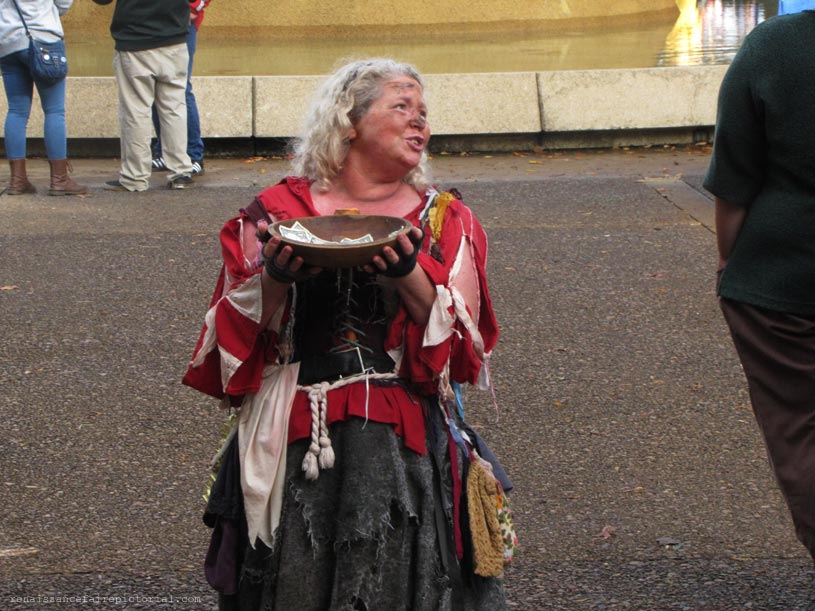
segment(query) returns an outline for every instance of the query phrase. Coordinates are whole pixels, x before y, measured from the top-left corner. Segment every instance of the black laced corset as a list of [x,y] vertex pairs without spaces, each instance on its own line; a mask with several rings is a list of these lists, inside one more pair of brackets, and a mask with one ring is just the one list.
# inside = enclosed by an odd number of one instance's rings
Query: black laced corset
[[297,283],[297,296],[293,337],[294,343],[294,361],[301,361],[299,383],[304,384],[333,380],[373,370],[379,374],[393,371],[394,363],[384,350],[384,343],[388,327],[396,309],[397,297],[393,288],[379,282],[377,275],[357,269],[325,270],[316,276]]

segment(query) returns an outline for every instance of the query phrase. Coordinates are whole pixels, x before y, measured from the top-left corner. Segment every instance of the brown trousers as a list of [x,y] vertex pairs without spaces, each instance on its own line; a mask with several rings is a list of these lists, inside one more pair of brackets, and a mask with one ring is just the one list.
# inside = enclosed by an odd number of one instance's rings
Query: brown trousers
[[764,437],[770,461],[793,518],[797,536],[815,560],[815,315],[799,315],[769,310],[721,298],[720,305],[727,322],[747,379],[753,410]]

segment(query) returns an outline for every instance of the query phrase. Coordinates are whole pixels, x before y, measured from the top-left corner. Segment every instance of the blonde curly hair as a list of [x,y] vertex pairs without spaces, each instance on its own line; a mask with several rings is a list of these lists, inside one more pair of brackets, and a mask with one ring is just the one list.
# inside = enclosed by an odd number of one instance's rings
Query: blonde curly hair
[[[325,191],[329,189],[332,181],[341,170],[349,148],[349,142],[346,135],[356,122],[368,112],[372,103],[379,98],[385,81],[402,76],[406,76],[415,80],[424,89],[424,81],[413,66],[389,59],[375,58],[347,63],[325,80],[317,90],[305,118],[305,125],[302,135],[294,141],[292,166],[294,174],[315,181],[318,189]],[[420,191],[429,185],[429,171],[426,150],[422,154],[419,164],[404,177],[403,181]]]

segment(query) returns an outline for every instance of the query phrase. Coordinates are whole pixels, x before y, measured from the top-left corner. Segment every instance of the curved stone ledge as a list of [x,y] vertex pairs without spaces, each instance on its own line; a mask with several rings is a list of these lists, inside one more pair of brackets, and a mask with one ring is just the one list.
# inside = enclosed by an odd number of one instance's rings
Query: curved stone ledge
[[[717,91],[727,66],[571,71],[529,73],[427,74],[427,95],[433,133],[439,136],[558,134],[560,139],[571,133],[580,134],[580,141],[591,146],[591,134],[632,133],[674,134],[679,129],[705,129],[715,124]],[[240,77],[193,77],[193,83],[201,117],[202,134],[206,138],[290,138],[299,132],[306,104],[321,77],[317,76]],[[66,116],[69,138],[118,138],[118,97],[114,79],[110,77],[69,77],[67,85]],[[35,99],[28,131],[29,137],[36,138],[42,135],[43,119],[39,103]],[[6,114],[6,100],[4,95],[0,100],[0,114]]]

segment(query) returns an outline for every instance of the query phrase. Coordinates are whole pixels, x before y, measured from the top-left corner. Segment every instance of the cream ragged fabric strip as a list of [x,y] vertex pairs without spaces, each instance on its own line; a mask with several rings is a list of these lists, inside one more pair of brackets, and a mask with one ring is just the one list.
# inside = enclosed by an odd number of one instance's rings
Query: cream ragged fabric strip
[[254,548],[257,537],[266,545],[272,548],[274,532],[279,523],[285,476],[289,418],[297,387],[299,362],[285,365],[270,365],[265,368],[259,391],[247,397],[240,409],[239,434],[239,450],[241,469],[241,481],[250,543]]

